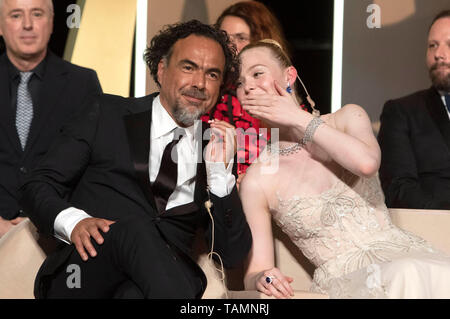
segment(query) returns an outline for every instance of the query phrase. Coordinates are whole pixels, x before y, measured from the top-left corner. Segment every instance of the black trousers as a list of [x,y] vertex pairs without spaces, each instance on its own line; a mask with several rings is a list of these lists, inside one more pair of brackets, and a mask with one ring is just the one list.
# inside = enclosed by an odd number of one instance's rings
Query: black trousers
[[97,252],[97,257],[90,257],[86,262],[82,260],[75,248],[66,261],[49,280],[46,298],[163,298],[192,299],[197,296],[202,288],[201,281],[193,272],[185,261],[177,255],[171,247],[164,241],[152,220],[149,218],[145,220],[139,219],[131,219],[113,224],[108,232],[103,234],[104,242],[101,246],[91,239]]

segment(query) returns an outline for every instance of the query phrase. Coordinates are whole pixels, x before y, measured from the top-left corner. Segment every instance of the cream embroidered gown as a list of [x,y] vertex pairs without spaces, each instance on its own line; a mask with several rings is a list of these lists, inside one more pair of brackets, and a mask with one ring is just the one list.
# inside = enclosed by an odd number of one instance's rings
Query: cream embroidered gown
[[[424,240],[393,225],[384,202],[384,198],[377,176],[370,178],[360,178],[343,169],[333,186],[316,196],[301,197],[296,194],[295,187],[296,182],[289,182],[289,175],[280,183],[275,182],[276,196],[271,202],[270,207],[272,215],[275,221],[310,261],[317,267],[314,274],[312,291],[328,294],[332,298],[450,298],[450,258],[434,249]],[[287,171],[280,170],[281,176]]]

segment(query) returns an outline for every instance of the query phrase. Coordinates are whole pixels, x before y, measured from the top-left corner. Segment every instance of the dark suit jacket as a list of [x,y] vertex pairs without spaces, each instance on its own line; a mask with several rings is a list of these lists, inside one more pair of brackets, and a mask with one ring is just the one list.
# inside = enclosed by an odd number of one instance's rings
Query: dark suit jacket
[[24,213],[18,202],[18,189],[25,179],[30,170],[36,165],[46,152],[62,126],[66,122],[80,109],[89,94],[101,94],[101,88],[96,73],[92,70],[79,67],[63,60],[49,52],[47,57],[45,74],[40,92],[40,96],[37,101],[33,101],[34,116],[25,150],[22,151],[15,124],[15,116],[14,111],[11,107],[8,71],[6,54],[0,55],[0,216],[6,219],[12,219]]
[[[206,171],[204,162],[197,165],[197,170],[194,205],[182,210],[172,209],[162,214],[157,213],[153,195],[151,191],[148,166],[149,162],[151,113],[151,108],[154,95],[136,99],[127,99],[110,95],[104,95],[93,100],[77,120],[64,128],[61,135],[44,160],[24,186],[24,206],[30,208],[30,218],[40,231],[50,234],[54,232],[53,226],[56,216],[63,210],[71,206],[82,209],[92,216],[117,221],[132,217],[143,218],[152,218],[165,240],[186,255],[190,255],[196,230],[200,227],[205,228],[208,239],[211,239],[210,216],[205,212],[204,203],[208,196],[206,189]],[[239,197],[235,186],[231,194],[223,198],[219,198],[211,194],[215,224],[215,251],[220,254],[226,267],[232,267],[239,264],[247,255],[251,245],[251,234],[243,212]],[[61,255],[47,266],[55,268],[65,257]],[[192,262],[192,267],[199,267]]]
[[390,100],[385,104],[381,117],[381,125],[378,137],[382,153],[382,158],[380,170],[380,178],[386,199],[386,206],[394,208],[432,209],[450,209],[450,122],[441,97],[433,87],[396,100]]

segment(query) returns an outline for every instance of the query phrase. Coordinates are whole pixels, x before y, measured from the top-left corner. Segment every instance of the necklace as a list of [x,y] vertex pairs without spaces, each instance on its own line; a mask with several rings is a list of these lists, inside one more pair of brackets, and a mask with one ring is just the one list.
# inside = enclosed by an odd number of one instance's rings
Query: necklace
[[267,145],[268,151],[272,153],[276,153],[282,156],[286,156],[297,153],[298,151],[302,149],[302,144],[300,143],[295,143],[292,145],[287,147],[281,148],[279,146],[279,142],[278,145],[272,148],[272,144],[269,142]]
[[284,148],[280,148],[278,142],[278,147],[272,148],[270,140],[267,146],[269,152],[273,153],[277,153],[282,156],[287,156],[296,153],[312,141],[313,136],[316,130],[320,125],[325,122],[319,117],[318,117],[320,113],[316,112],[315,117],[311,120],[307,126],[303,137],[299,143],[295,143],[292,145]]

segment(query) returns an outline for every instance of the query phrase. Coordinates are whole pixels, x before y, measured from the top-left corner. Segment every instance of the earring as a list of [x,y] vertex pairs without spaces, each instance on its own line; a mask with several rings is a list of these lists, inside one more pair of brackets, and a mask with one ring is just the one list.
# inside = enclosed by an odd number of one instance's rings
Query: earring
[[289,82],[286,90],[290,95],[292,93],[292,89],[290,85],[290,84]]

